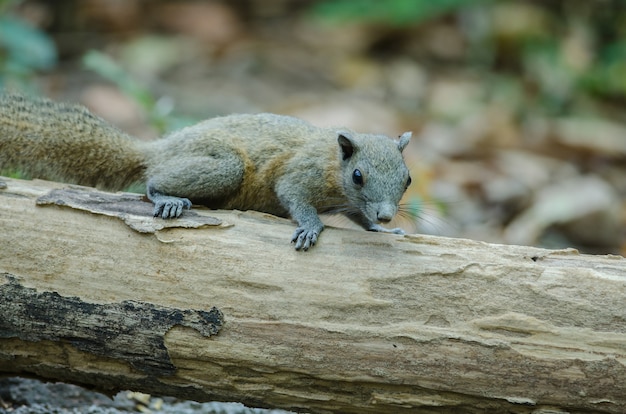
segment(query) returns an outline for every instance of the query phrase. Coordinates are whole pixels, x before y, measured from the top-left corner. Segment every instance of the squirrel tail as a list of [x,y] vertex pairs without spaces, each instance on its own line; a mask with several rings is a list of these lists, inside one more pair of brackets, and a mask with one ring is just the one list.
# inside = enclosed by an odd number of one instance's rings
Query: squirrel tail
[[2,95],[0,97],[0,172],[19,171],[32,177],[96,187],[111,190],[121,190],[133,184],[144,180],[145,167],[145,155],[139,142],[91,113],[83,106],[60,103],[41,98],[28,98],[18,95]]

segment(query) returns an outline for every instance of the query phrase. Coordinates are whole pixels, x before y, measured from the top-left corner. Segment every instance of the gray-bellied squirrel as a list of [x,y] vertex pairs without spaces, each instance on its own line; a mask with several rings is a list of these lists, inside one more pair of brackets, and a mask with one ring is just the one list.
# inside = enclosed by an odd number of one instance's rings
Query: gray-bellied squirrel
[[307,250],[315,244],[324,226],[317,213],[341,212],[367,230],[403,234],[402,229],[386,229],[379,224],[389,222],[397,212],[400,199],[412,180],[401,153],[410,141],[411,133],[406,131],[397,141],[384,136],[317,127],[297,118],[275,114],[235,115],[213,118],[175,132],[159,140],[144,142],[134,139],[91,113],[82,106],[55,102],[47,99],[5,94],[0,96],[0,170],[19,169],[35,177],[97,187],[110,190],[121,190],[136,182],[147,181],[147,196],[154,204],[154,215],[165,219],[178,217],[193,203],[224,209],[255,210],[293,219],[299,224],[292,237],[296,250]]

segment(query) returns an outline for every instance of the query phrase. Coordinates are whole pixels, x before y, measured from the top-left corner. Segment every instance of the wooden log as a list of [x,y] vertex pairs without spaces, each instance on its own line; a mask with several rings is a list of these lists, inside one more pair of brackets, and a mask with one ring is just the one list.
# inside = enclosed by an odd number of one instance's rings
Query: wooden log
[[417,235],[402,236],[327,228],[311,252],[296,252],[288,241],[294,227],[290,221],[255,212],[192,210],[177,222],[150,218],[150,206],[137,195],[105,193],[40,181],[4,179],[0,197],[0,373],[84,384],[106,392],[125,389],[198,400],[240,401],[248,405],[317,413],[488,412],[626,412],[626,261],[623,257],[583,255],[572,249],[555,251],[529,247],[496,245],[476,241]]

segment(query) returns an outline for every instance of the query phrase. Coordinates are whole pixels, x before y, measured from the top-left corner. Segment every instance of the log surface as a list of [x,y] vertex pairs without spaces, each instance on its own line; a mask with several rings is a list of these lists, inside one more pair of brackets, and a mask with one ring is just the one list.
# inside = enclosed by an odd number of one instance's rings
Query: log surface
[[288,240],[295,227],[290,221],[255,212],[192,210],[178,223],[151,218],[149,205],[137,195],[105,193],[53,183],[0,178],[6,185],[0,187],[0,374],[24,375],[88,385],[106,391],[125,389],[198,400],[240,401],[248,405],[318,413],[486,412],[626,412],[626,261],[623,257],[582,255],[574,250],[552,250],[419,235],[402,236],[327,228],[311,252],[296,252]]

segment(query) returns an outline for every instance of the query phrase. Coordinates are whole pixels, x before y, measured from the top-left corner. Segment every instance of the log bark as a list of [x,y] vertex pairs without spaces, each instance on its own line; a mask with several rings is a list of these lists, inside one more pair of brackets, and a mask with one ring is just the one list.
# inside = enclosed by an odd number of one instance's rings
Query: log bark
[[101,193],[96,190],[39,181],[1,179],[0,201],[0,375],[25,375],[86,385],[106,391],[125,389],[198,400],[240,401],[248,405],[317,413],[486,412],[626,412],[626,261],[623,257],[581,255],[577,251],[488,244],[476,241],[418,235],[401,236],[327,228],[311,252],[296,252],[288,241],[295,226],[290,221],[255,212],[195,210],[185,213],[185,219],[167,222],[150,217],[150,205],[137,195]]

